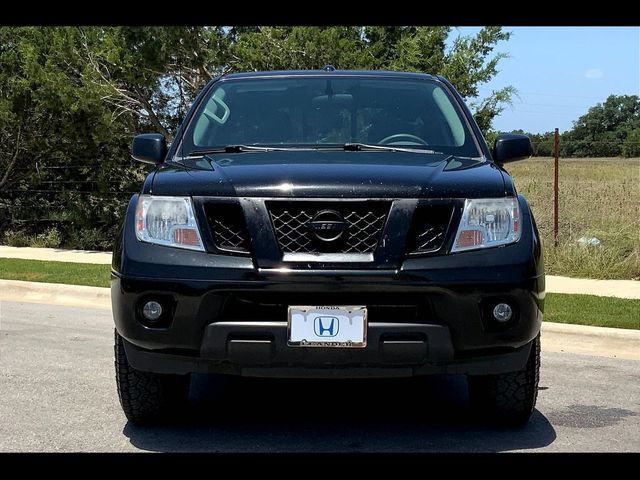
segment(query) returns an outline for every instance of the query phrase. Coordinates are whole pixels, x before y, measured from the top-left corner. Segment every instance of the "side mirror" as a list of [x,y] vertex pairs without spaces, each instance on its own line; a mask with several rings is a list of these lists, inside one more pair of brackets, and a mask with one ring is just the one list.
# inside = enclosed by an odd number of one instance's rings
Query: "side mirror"
[[528,158],[532,155],[532,147],[531,142],[528,136],[520,134],[515,134],[503,133],[496,138],[493,149],[493,158],[496,163],[501,164],[520,160]]
[[163,162],[167,152],[167,145],[164,136],[160,134],[141,134],[134,137],[132,144],[132,152],[131,154],[134,159],[143,163],[156,164]]

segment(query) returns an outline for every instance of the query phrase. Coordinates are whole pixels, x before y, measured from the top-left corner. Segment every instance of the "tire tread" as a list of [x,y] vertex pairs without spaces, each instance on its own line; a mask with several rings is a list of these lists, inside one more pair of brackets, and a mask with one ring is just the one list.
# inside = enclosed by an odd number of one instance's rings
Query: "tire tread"
[[130,365],[127,358],[122,337],[115,330],[114,352],[117,390],[120,403],[127,419],[135,423],[151,423],[174,416],[181,411],[187,400],[190,380],[188,375],[183,376],[162,374],[137,370]]
[[469,391],[472,408],[479,418],[486,418],[496,423],[511,426],[521,426],[527,423],[534,409],[537,400],[540,365],[540,335],[532,342],[531,351],[526,365],[523,370],[494,375],[474,376],[469,377]]

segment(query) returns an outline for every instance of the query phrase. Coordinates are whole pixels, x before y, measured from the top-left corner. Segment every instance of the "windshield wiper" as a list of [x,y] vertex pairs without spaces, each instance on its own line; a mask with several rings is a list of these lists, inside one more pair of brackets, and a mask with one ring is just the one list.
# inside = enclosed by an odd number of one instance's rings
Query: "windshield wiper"
[[336,148],[342,148],[346,151],[378,151],[401,152],[424,154],[443,154],[440,152],[428,149],[402,147],[383,145],[378,145],[359,143],[346,143],[343,145],[318,145],[295,147],[272,147],[249,145],[229,145],[221,147],[198,149],[189,152],[188,157],[196,157],[219,153],[265,152],[298,151],[329,150]]
[[226,145],[228,146],[221,147],[198,149],[189,152],[188,156],[201,156],[218,153],[230,153],[253,152],[262,152],[285,151],[290,149],[275,147],[266,147],[246,145]]
[[418,148],[403,147],[399,147],[387,145],[380,145],[357,143],[347,143],[342,146],[345,151],[371,151],[378,150],[382,151],[403,152],[411,153],[428,154],[441,154],[443,153],[434,150]]

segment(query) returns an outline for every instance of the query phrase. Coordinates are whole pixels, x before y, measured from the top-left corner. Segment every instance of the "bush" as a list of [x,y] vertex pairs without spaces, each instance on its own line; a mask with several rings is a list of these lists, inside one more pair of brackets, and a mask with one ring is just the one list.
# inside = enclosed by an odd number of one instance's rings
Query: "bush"
[[30,231],[25,229],[7,230],[2,234],[0,232],[0,244],[16,247],[53,248],[58,248],[62,246],[69,249],[91,250],[110,251],[113,247],[114,240],[118,235],[118,227],[114,226],[105,230],[93,227],[88,228],[78,227],[65,228],[63,227],[50,227],[39,233],[35,230]]
[[6,230],[2,238],[2,244],[15,247],[26,247],[30,245],[30,238],[24,231],[18,230]]
[[113,238],[109,235],[97,228],[72,228],[67,233],[64,245],[68,248],[86,250],[93,250],[110,251],[113,245]]
[[46,229],[42,234],[30,235],[26,232],[22,230],[6,230],[2,238],[2,243],[6,245],[17,247],[51,248],[56,248],[60,246],[61,242],[61,233],[54,227]]
[[61,243],[61,236],[59,231],[54,227],[52,227],[37,235],[30,237],[30,246],[36,248],[58,248]]

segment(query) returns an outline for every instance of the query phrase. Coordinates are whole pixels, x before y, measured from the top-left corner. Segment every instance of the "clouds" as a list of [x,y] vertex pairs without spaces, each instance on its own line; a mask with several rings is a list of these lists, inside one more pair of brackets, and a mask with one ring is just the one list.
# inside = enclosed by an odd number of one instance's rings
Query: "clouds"
[[595,68],[590,68],[592,69],[587,69],[584,73],[585,78],[590,79],[600,79],[604,77],[604,73],[601,69]]

